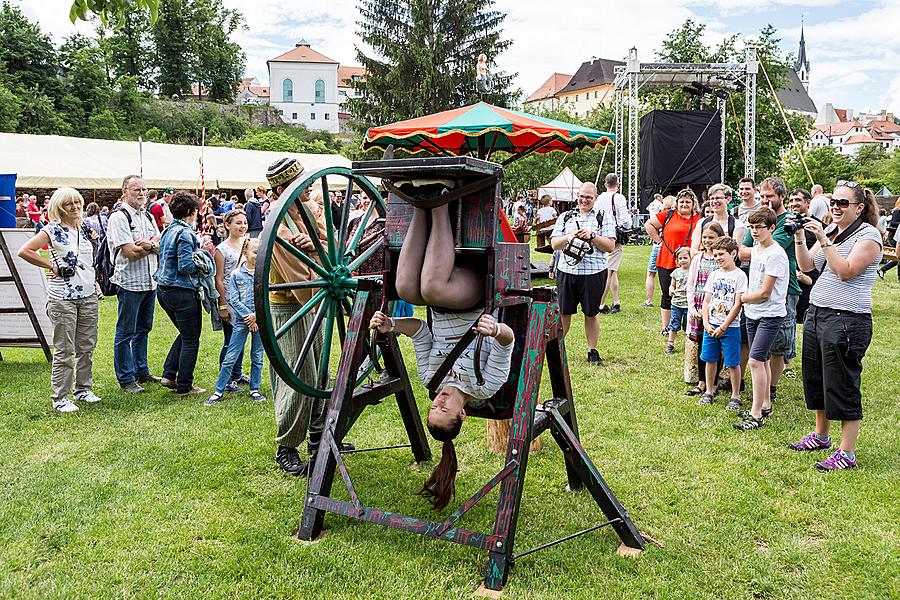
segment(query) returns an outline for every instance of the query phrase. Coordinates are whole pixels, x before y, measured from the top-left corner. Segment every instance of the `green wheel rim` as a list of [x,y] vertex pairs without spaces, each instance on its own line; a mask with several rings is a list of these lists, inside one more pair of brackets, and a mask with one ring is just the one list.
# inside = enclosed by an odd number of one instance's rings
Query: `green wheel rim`
[[[333,356],[335,335],[342,347],[347,334],[346,328],[360,278],[353,273],[386,242],[379,240],[360,254],[358,247],[365,227],[361,225],[352,236],[349,230],[350,200],[355,190],[364,193],[372,200],[366,213],[361,216],[360,223],[367,223],[374,213],[383,218],[386,213],[385,202],[377,188],[367,179],[343,167],[333,167],[318,171],[289,185],[267,217],[262,234],[254,276],[254,293],[260,333],[270,364],[280,378],[297,391],[313,397],[330,397],[339,360]],[[295,233],[299,231],[288,213],[290,206],[296,206],[301,220],[308,231],[313,231],[314,216],[300,199],[302,194],[318,182],[322,191],[326,241],[312,235],[315,251],[308,252],[296,247],[276,234],[282,223]],[[277,285],[270,284],[271,258],[276,245],[286,250],[292,257],[312,270],[314,279],[304,282],[290,281]],[[279,327],[275,327],[269,293],[274,290],[304,289],[312,292],[312,297]],[[345,179],[345,198],[338,215],[333,215],[328,182],[329,177]],[[312,314],[312,323],[299,348],[287,348],[285,337]],[[313,380],[305,380],[300,374],[302,366],[306,360],[316,360],[317,374]],[[355,387],[364,382],[375,367],[371,360],[364,360],[357,377]]]

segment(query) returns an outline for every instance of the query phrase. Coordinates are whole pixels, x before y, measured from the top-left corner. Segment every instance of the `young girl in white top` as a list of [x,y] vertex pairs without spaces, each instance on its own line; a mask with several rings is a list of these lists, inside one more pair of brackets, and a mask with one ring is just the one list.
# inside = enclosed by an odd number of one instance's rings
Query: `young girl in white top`
[[[248,225],[244,210],[232,209],[223,216],[223,226],[228,236],[216,247],[213,255],[216,266],[215,284],[219,294],[219,314],[221,318],[224,337],[224,342],[219,355],[220,367],[225,358],[233,330],[233,325],[229,308],[229,287],[227,283],[232,272],[237,268]],[[235,392],[240,391],[239,384],[249,384],[249,378],[242,374],[242,366],[244,355],[242,350],[240,355],[234,364],[231,374],[231,378],[225,388],[226,392]]]

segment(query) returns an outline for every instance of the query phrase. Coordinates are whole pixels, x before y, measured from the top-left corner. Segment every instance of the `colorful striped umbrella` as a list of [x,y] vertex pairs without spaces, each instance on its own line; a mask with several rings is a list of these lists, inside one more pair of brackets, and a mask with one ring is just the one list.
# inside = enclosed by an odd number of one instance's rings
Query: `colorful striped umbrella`
[[570,152],[576,149],[604,145],[615,141],[614,134],[480,102],[473,105],[369,129],[362,144],[364,150],[375,148],[385,149],[390,145],[411,153],[428,152],[433,154],[454,155],[476,154],[480,157],[487,157],[497,150],[515,155],[508,162],[534,152],[544,153],[559,150]]

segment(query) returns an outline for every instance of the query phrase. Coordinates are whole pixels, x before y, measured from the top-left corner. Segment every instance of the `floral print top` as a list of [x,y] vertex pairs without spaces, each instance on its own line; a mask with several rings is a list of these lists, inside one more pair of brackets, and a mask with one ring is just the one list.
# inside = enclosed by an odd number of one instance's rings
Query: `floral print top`
[[93,247],[88,237],[79,229],[70,228],[55,222],[50,222],[42,230],[50,237],[50,260],[59,271],[65,271],[67,267],[74,269],[74,274],[70,277],[48,277],[48,297],[54,300],[76,300],[88,297],[95,293],[95,272],[93,266]]

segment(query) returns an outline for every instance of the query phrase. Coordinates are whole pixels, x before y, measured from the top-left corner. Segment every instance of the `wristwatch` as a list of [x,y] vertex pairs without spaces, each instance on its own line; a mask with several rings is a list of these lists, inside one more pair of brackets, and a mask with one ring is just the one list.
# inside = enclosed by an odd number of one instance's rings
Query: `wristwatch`
[[594,232],[591,232],[589,240],[590,239],[592,241],[595,239],[596,235]]

